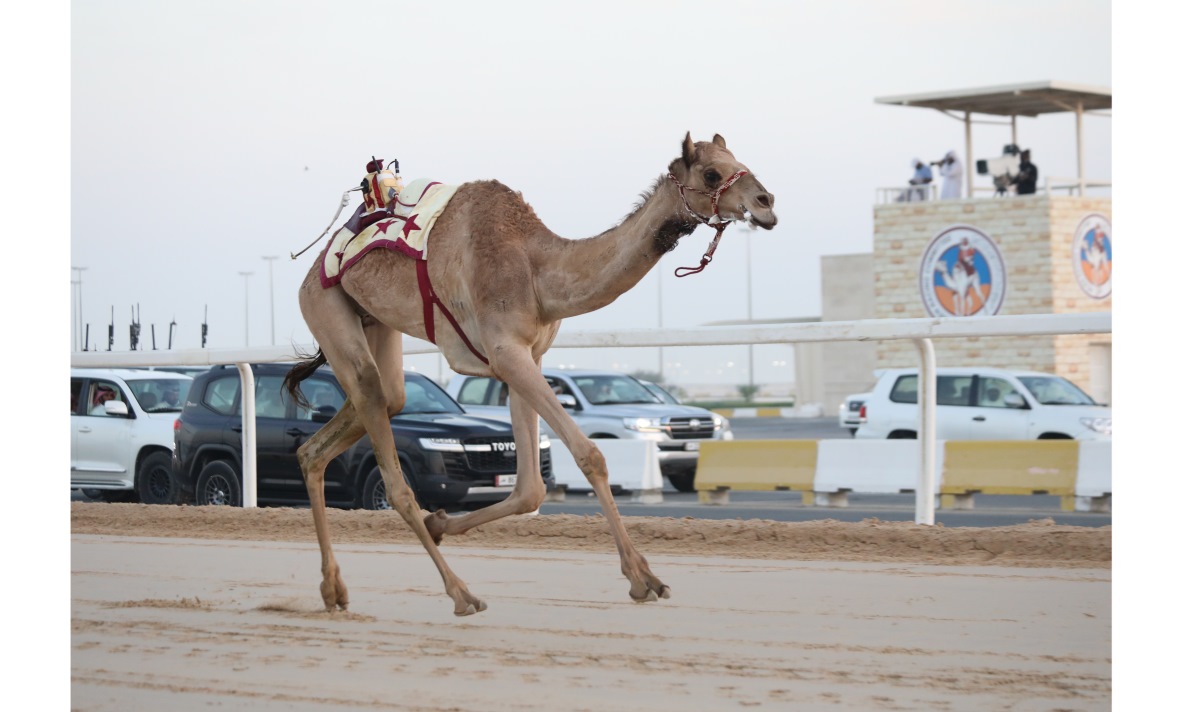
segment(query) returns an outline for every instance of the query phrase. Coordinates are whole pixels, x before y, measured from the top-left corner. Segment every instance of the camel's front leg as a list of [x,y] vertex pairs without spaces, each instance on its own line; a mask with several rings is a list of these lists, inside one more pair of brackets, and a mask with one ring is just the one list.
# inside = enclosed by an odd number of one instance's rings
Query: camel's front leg
[[522,399],[547,422],[567,446],[595,492],[619,552],[622,572],[630,582],[630,595],[633,600],[643,602],[670,597],[670,588],[652,573],[645,558],[634,546],[624,526],[609,486],[607,467],[602,453],[582,432],[560,404],[527,351],[507,348],[495,352],[497,357],[491,364],[495,372],[510,386],[513,399]]
[[506,499],[478,510],[450,517],[441,509],[425,518],[425,522],[435,541],[439,543],[444,535],[455,535],[462,534],[477,526],[514,514],[523,514],[537,510],[545,498],[546,490],[541,474],[538,429],[538,415],[525,399],[518,397],[512,390],[509,402],[515,442],[517,463],[516,467],[517,477],[514,489]]

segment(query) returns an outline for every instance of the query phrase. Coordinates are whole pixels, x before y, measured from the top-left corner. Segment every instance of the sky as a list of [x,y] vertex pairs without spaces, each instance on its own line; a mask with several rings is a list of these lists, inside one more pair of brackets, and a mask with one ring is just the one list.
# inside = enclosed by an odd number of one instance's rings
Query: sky
[[[819,257],[871,251],[875,188],[905,183],[913,156],[932,161],[963,145],[963,124],[936,111],[875,104],[883,96],[1049,80],[1111,86],[1110,3],[1106,2],[755,2],[602,2],[584,7],[558,3],[429,3],[272,1],[180,3],[87,0],[71,4],[70,79],[71,267],[72,322],[81,291],[82,320],[101,349],[114,316],[116,350],[127,350],[133,309],[137,310],[143,348],[166,348],[174,319],[173,348],[199,348],[202,322],[209,323],[208,348],[271,345],[313,343],[297,307],[296,290],[324,242],[295,261],[288,259],[328,227],[344,190],[357,185],[371,156],[399,160],[406,180],[423,177],[453,184],[492,177],[519,191],[552,230],[568,238],[590,237],[618,223],[677,154],[684,134],[707,141],[717,132],[775,196],[780,225],[768,232],[729,228],[709,270],[676,280],[675,267],[697,264],[713,232],[702,226],[632,290],[598,312],[566,320],[564,331],[695,326],[717,321],[809,317],[821,314]],[[738,346],[665,350],[665,374],[675,383],[748,382],[746,349]],[[1045,175],[1076,174],[1073,116],[1066,114],[1019,120],[1019,137]],[[657,371],[657,349],[551,351],[544,364]],[[1110,179],[1111,118],[1086,116],[1086,175]],[[767,384],[793,381],[792,347],[759,346],[753,380]],[[976,156],[997,157],[1011,132],[1004,125],[975,127]],[[445,379],[451,374],[436,356],[408,357],[410,366]],[[355,192],[337,227],[361,200]]]

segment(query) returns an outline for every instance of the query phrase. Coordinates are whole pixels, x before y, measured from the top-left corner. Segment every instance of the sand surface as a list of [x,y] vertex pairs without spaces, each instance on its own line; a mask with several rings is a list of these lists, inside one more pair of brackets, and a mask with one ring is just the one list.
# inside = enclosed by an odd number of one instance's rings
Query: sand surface
[[1111,701],[1111,528],[1065,527],[1045,521],[991,529],[929,527],[872,521],[857,523],[626,518],[631,537],[673,592],[671,600],[633,604],[603,518],[566,515],[515,517],[445,541],[447,562],[490,607],[480,615],[456,619],[432,562],[394,512],[329,511],[336,551],[351,595],[349,612],[325,613],[318,594],[320,559],[307,509],[238,509],[75,503],[71,505],[71,708],[79,710],[171,709],[333,710],[342,709],[469,710],[942,710],[1107,710]]

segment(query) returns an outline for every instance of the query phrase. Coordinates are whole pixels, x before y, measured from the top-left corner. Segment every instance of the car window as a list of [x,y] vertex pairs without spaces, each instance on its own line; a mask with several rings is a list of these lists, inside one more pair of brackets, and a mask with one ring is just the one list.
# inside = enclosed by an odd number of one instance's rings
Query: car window
[[238,398],[240,383],[240,379],[237,373],[214,379],[208,384],[202,398],[202,403],[216,412],[225,415],[232,415],[236,413],[236,403]]
[[637,404],[660,403],[661,401],[636,380],[630,377],[613,375],[598,375],[594,376],[579,376],[572,379],[583,394],[586,400],[594,405],[613,404]]
[[81,397],[83,382],[81,378],[71,378],[71,414],[76,414],[78,410],[78,405]]
[[892,389],[889,398],[892,402],[901,403],[909,403],[916,404],[918,400],[917,392],[918,388],[917,383],[917,376],[913,375],[906,375],[898,378]]
[[[973,376],[937,376],[937,387],[936,404],[941,405],[965,406],[970,404],[971,387],[973,382]],[[899,377],[894,385],[889,397],[892,402],[914,404],[918,402],[917,398],[918,382],[916,375],[905,375]]]
[[937,405],[969,406],[973,381],[973,376],[938,376],[936,401]]
[[173,378],[130,380],[128,386],[142,409],[148,412],[180,412],[188,394],[192,381]]
[[[328,379],[313,377],[299,384],[300,391],[312,408],[307,408],[298,404],[296,410],[296,419],[301,420],[311,420],[314,412],[321,412],[327,414],[334,414],[340,411],[344,404],[345,398],[339,387]],[[276,383],[273,389],[276,395],[280,396],[280,389],[284,376],[274,376]],[[280,411],[282,418],[283,406]]]
[[493,397],[497,394],[497,389],[491,389],[490,386],[494,379],[483,377],[468,378],[462,385],[457,400],[460,404],[477,405],[498,405]]
[[545,379],[555,395],[570,395],[574,397],[574,394],[565,382],[560,379],[553,377],[545,377]]
[[[408,375],[405,381],[406,401],[401,414],[430,413],[464,413],[463,409],[444,391],[430,379]],[[504,388],[504,384],[497,382],[499,386]]]
[[1088,395],[1074,384],[1066,379],[1055,376],[1020,376],[1019,380],[1032,394],[1039,403],[1046,405],[1096,405],[1095,401]]
[[126,402],[127,399],[119,385],[112,381],[95,379],[90,382],[87,401],[88,406],[87,415],[106,417],[107,415],[104,404],[110,400],[122,401]]
[[1004,379],[995,377],[983,377],[979,382],[977,405],[983,407],[1008,408],[1003,399],[1010,394],[1016,394],[1022,396],[1012,383]]
[[[260,375],[255,376],[255,410],[256,418],[262,418],[281,419],[286,417],[287,411],[287,395],[282,391],[283,375]],[[241,415],[241,401],[236,408],[236,413]]]

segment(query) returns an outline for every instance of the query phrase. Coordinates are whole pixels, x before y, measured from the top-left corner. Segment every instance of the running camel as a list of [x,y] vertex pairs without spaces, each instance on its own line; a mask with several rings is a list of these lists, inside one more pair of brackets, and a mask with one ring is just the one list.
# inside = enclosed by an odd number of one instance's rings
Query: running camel
[[[520,194],[494,180],[461,184],[431,231],[430,261],[420,262],[391,250],[374,250],[349,268],[336,286],[323,287],[315,263],[299,289],[299,308],[320,350],[293,368],[286,380],[288,392],[299,400],[298,383],[327,361],[348,396],[342,408],[298,450],[322,558],[321,594],[327,610],[346,609],[350,599],[330,543],[324,492],[325,469],[331,460],[367,434],[371,439],[389,503],[411,527],[437,567],[457,616],[475,614],[487,607],[448,566],[438,546],[443,539],[506,516],[536,511],[546,495],[539,462],[538,415],[544,419],[566,445],[596,494],[614,539],[632,600],[642,602],[670,597],[670,589],[653,573],[628,536],[609,488],[605,458],[563,409],[540,372],[542,356],[553,343],[563,319],[603,308],[635,285],[682,239],[702,223],[716,228],[715,240],[695,271],[706,266],[726,224],[737,219],[768,230],[775,226],[774,197],[732,153],[718,134],[709,142],[693,142],[687,133],[680,155],[643,195],[637,207],[616,226],[590,239],[565,239],[548,230]],[[402,474],[389,423],[405,402],[402,334],[434,341],[456,373],[496,377],[509,385],[512,427],[517,453],[517,482],[507,499],[473,512],[448,516],[442,509],[424,516]],[[425,268],[430,287],[421,293],[416,270]],[[594,186],[585,197],[595,200]]]

